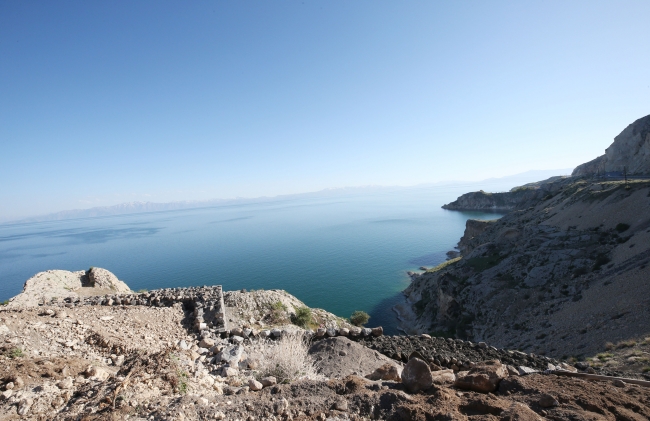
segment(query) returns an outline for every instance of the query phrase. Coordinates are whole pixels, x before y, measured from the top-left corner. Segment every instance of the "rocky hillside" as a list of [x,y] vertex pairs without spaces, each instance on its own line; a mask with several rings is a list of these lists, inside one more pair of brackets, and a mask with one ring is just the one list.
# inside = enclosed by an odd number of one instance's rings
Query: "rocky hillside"
[[[627,185],[623,181],[593,182],[575,178],[567,178],[547,184],[547,194],[536,196],[496,221],[468,221],[466,233],[459,244],[462,256],[419,275],[405,291],[408,304],[399,307],[402,328],[409,333],[437,333],[478,341],[486,341],[499,347],[568,358],[593,355],[609,346],[627,341],[642,342],[650,333],[650,237],[650,181],[635,180]],[[635,365],[638,370],[650,369],[647,363]]]
[[589,176],[597,174],[616,173],[623,173],[624,167],[629,175],[650,175],[650,115],[635,121],[622,131],[619,135],[615,137],[614,142],[606,149],[605,154],[577,167],[572,174],[574,176]]

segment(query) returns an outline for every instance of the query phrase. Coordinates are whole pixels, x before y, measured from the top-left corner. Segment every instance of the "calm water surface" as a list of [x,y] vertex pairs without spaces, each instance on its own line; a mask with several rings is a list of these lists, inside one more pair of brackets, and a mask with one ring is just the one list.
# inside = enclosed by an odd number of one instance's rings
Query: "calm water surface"
[[493,219],[501,215],[473,212],[455,212],[441,209],[440,205],[455,199],[464,188],[420,188],[384,189],[350,195],[341,194],[323,198],[302,198],[263,203],[86,219],[15,225],[0,225],[0,300],[5,300],[19,293],[25,280],[40,271],[51,269],[80,270],[95,266],[109,269],[134,290],[185,286],[222,284],[226,290],[241,289],[283,289],[293,294],[310,306],[322,308],[346,318],[355,310],[364,310],[371,314],[370,326],[383,325],[389,333],[395,333],[394,313],[389,309],[401,296],[400,292],[410,283],[406,272],[420,267],[437,265],[445,260],[445,253],[453,248],[463,233],[467,218]]

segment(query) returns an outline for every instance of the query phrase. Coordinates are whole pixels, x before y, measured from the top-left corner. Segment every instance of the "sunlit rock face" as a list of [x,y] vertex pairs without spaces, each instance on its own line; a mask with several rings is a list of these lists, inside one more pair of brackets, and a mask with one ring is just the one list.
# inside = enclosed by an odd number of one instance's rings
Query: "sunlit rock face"
[[605,154],[593,160],[576,167],[572,174],[574,176],[584,176],[596,174],[619,173],[627,172],[630,175],[650,175],[650,115],[637,120],[624,129],[619,135],[615,137],[614,142],[606,149]]

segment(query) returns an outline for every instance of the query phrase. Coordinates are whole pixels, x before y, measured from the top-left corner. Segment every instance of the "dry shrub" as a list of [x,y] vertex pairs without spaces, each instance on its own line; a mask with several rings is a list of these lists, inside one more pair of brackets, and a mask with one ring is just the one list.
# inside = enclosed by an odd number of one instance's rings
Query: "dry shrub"
[[276,341],[270,340],[258,344],[258,349],[253,355],[254,359],[258,361],[257,374],[258,378],[263,378],[269,376],[275,377],[278,382],[288,382],[303,378],[313,379],[322,378],[317,372],[314,358],[308,353],[309,347],[309,342],[300,332],[284,334],[281,339]]

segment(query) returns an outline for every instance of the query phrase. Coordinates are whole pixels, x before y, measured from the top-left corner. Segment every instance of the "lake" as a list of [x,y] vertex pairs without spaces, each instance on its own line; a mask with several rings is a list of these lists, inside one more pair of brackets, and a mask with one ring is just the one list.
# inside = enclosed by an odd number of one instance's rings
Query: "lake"
[[492,213],[447,211],[439,207],[467,191],[468,186],[442,187],[431,186],[407,188],[373,188],[336,192],[324,195],[298,196],[257,203],[243,203],[206,208],[13,225],[0,225],[0,301],[20,293],[24,281],[38,272],[51,269],[80,270],[95,266],[109,269],[134,290],[170,287],[221,284],[225,290],[242,289],[284,289],[312,307],[322,308],[346,318],[355,310],[364,310],[372,316],[368,326],[383,325],[387,333],[397,333],[395,316],[390,307],[402,298],[400,292],[410,283],[406,272],[424,266],[434,266],[446,260],[446,251],[452,250],[462,235],[467,218],[493,219],[500,216]]

